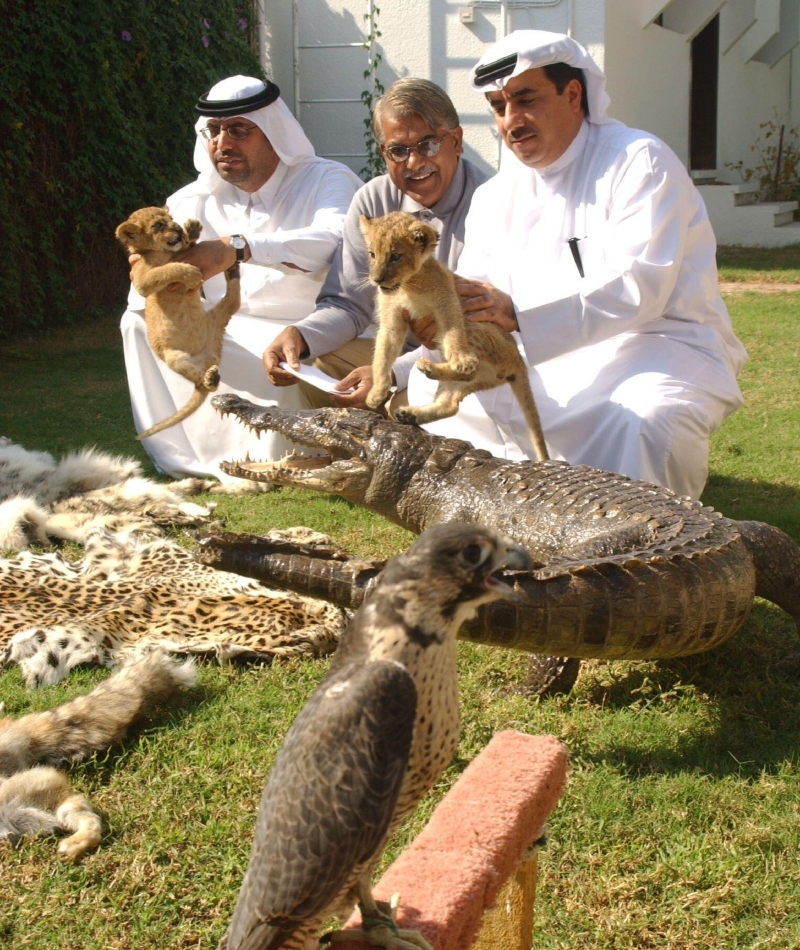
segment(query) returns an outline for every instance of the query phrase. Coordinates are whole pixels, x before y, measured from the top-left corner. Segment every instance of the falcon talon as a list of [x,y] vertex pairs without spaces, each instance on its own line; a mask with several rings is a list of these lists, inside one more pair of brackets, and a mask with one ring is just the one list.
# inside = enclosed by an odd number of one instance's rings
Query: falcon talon
[[394,919],[382,917],[378,918],[374,917],[366,916],[362,914],[362,927],[365,932],[372,931],[382,927],[386,928],[395,935],[399,934],[399,929]]
[[384,950],[433,950],[430,944],[418,932],[409,930],[391,929],[386,922],[382,921],[375,927],[342,931],[333,931],[323,936],[320,940],[320,944],[328,945],[339,942],[347,942],[364,941],[375,947],[380,947]]

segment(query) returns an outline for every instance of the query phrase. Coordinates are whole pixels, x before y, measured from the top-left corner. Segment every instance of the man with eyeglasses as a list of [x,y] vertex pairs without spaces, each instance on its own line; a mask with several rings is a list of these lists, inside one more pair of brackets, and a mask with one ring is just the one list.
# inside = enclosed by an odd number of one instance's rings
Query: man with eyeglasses
[[[265,376],[261,361],[264,348],[279,330],[310,313],[339,241],[346,210],[362,181],[346,166],[315,156],[313,146],[271,82],[236,75],[218,83],[198,101],[194,158],[199,177],[166,200],[171,213],[181,223],[194,217],[204,225],[198,244],[174,257],[198,267],[204,275],[203,293],[209,306],[225,294],[224,270],[240,261],[242,306],[228,324],[220,367],[220,392],[235,392],[259,404],[278,404],[287,408],[308,408],[299,392],[273,386]],[[248,452],[270,460],[282,457],[290,444],[276,434],[260,439],[230,419],[219,416],[207,401],[182,423],[146,439],[142,444],[158,468],[170,476],[209,475],[228,481],[218,467],[221,459],[244,458]],[[121,325],[134,420],[138,432],[169,416],[188,401],[194,386],[157,359],[148,345],[143,317],[144,301],[133,289]]]
[[[303,384],[307,399],[315,406],[363,407],[372,382],[372,327],[376,290],[368,281],[368,259],[364,239],[358,224],[360,216],[377,217],[393,211],[403,210],[432,225],[441,237],[434,256],[454,270],[463,247],[465,218],[473,193],[487,176],[462,156],[462,132],[456,110],[446,93],[431,81],[407,77],[393,83],[376,104],[372,117],[372,131],[386,161],[387,173],[368,182],[356,193],[346,218],[341,242],[312,313],[279,334],[264,352],[264,368],[275,386],[294,386],[298,378],[280,367],[282,361],[298,369],[301,359],[315,359],[317,366],[341,381],[336,388],[353,392],[331,396]],[[402,391],[416,356],[412,349],[397,360],[394,373],[397,389]]]

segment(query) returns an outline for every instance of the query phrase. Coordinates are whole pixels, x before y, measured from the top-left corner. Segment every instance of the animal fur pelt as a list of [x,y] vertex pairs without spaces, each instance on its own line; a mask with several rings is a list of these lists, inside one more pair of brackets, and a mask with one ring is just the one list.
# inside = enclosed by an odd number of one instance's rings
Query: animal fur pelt
[[[77,664],[113,665],[157,646],[171,653],[211,655],[221,659],[262,659],[300,655],[320,656],[334,651],[347,616],[346,611],[322,601],[271,590],[258,582],[199,563],[188,550],[167,539],[154,539],[148,534],[115,535],[103,528],[89,532],[81,560],[71,563],[57,553],[36,554],[27,551],[0,562],[0,669],[18,663],[29,688],[57,683]],[[308,540],[309,529],[291,529],[270,536]]]
[[197,680],[192,660],[179,664],[159,651],[155,651],[125,667],[89,692],[48,711],[31,713],[16,720],[10,718],[0,719],[0,838],[15,841],[24,834],[72,833],[59,844],[58,853],[76,859],[101,842],[102,819],[82,794],[73,791],[65,775],[52,766],[86,758],[91,752],[102,751],[123,738],[132,723],[152,713],[153,708],[181,688],[192,687]]
[[213,505],[201,506],[186,499],[201,492],[251,492],[253,483],[242,480],[242,486],[223,486],[215,480],[195,478],[161,483],[143,477],[140,464],[133,459],[113,456],[89,448],[69,453],[58,461],[47,452],[28,450],[0,436],[0,551],[24,551],[33,543],[48,544],[51,537],[83,544],[90,532],[100,526],[115,531],[136,531],[159,535],[164,524],[200,524],[211,517]]

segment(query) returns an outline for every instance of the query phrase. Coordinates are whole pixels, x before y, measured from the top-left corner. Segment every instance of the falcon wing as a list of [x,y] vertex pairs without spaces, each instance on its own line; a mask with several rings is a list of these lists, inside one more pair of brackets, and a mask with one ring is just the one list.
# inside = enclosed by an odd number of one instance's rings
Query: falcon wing
[[262,797],[248,869],[240,891],[228,935],[229,950],[268,950],[276,948],[307,920],[325,912],[351,878],[355,868],[374,857],[383,843],[405,774],[415,722],[416,689],[407,669],[390,660],[348,665],[328,676],[316,689],[293,724],[276,759]]

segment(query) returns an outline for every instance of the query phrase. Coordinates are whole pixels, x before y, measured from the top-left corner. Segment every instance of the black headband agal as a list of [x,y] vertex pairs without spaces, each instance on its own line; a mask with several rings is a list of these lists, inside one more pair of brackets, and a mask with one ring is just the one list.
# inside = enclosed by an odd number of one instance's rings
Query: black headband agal
[[514,70],[517,64],[518,58],[518,53],[513,53],[495,61],[476,68],[474,79],[474,83],[478,88],[510,75]]
[[221,118],[245,114],[267,106],[274,102],[280,94],[279,87],[270,81],[267,81],[264,90],[249,97],[225,100],[210,100],[205,96],[201,96],[195,107],[197,114],[204,116]]

